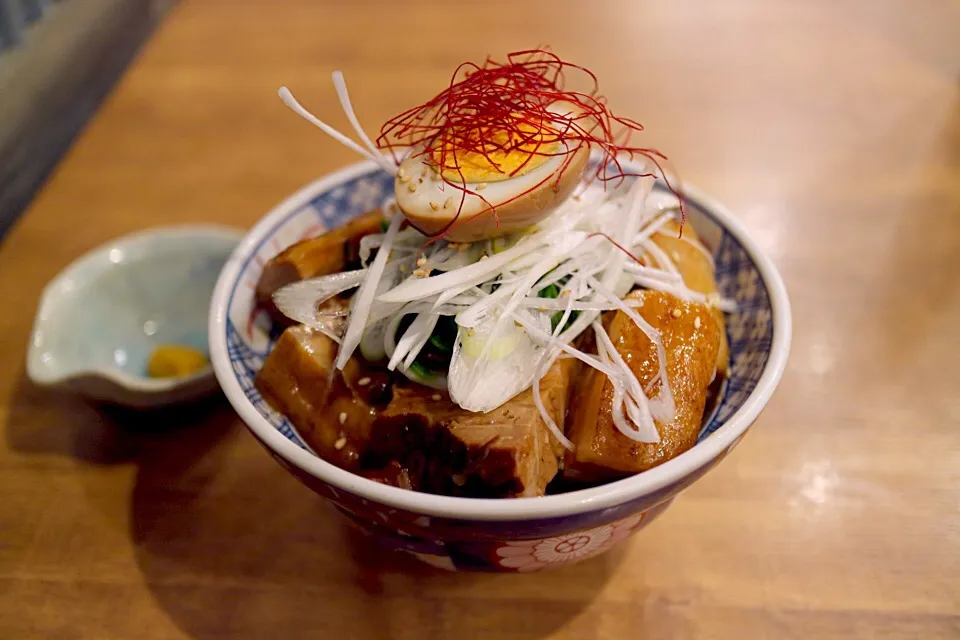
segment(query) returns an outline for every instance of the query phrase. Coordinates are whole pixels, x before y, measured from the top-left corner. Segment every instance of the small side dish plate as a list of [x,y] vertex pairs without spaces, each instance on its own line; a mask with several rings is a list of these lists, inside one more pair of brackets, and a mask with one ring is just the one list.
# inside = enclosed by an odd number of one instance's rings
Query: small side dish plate
[[147,230],[112,240],[77,259],[50,282],[42,294],[27,354],[27,373],[36,385],[75,391],[93,400],[145,409],[198,399],[218,388],[210,366],[190,376],[160,379],[149,378],[146,373],[148,357],[159,344],[179,344],[207,352],[207,317],[211,297],[219,272],[244,233],[238,229],[211,225],[191,225]]

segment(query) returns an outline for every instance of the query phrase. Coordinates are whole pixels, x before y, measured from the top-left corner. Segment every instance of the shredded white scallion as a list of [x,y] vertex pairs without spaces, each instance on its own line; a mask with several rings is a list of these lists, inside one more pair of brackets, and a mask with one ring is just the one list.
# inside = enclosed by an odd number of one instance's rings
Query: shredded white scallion
[[346,136],[322,121],[304,108],[294,97],[287,87],[281,87],[278,91],[278,95],[286,105],[299,115],[319,128],[337,141],[377,164],[392,175],[396,173],[396,167],[380,154],[371,153]]
[[359,290],[355,296],[346,332],[339,350],[336,365],[339,370],[343,369],[359,343],[367,323],[370,312],[370,308],[389,257],[393,242],[403,220],[402,216],[395,216],[391,222],[377,255],[367,272],[366,276]]
[[392,175],[396,173],[397,168],[394,164],[382,157],[380,152],[367,135],[361,126],[356,116],[351,103],[344,78],[342,72],[338,70],[333,72],[332,77],[335,88],[342,107],[348,119],[361,141],[365,144],[371,155],[380,166],[386,171]]
[[[335,365],[342,370],[359,345],[365,356],[383,358],[389,366],[422,383],[449,391],[451,399],[470,411],[488,411],[531,386],[535,406],[553,437],[567,449],[574,448],[544,404],[540,383],[560,358],[574,358],[605,376],[613,387],[611,414],[618,431],[635,442],[659,442],[658,425],[675,419],[676,407],[666,372],[666,353],[661,333],[637,312],[643,300],[623,297],[636,287],[662,291],[687,301],[710,304],[731,311],[734,302],[690,290],[672,258],[654,241],[676,217],[678,212],[648,198],[654,180],[640,177],[615,185],[583,184],[549,216],[528,231],[470,245],[432,242],[413,228],[400,229],[404,216],[394,213],[385,232],[360,239],[361,270],[306,281],[278,290],[275,300],[284,314],[327,333],[341,344]],[[286,105],[333,138],[396,176],[398,166],[378,150],[357,119],[341,72],[332,74],[337,96],[359,143],[315,117],[298,103],[285,86],[277,92]],[[600,322],[602,312],[622,311],[654,345],[658,362],[657,374],[644,388]],[[444,316],[455,318],[458,334],[451,348],[449,370],[426,381],[414,377],[423,350],[439,348],[430,340]],[[320,301],[357,286],[347,319],[316,315]],[[596,354],[578,349],[573,342],[590,328],[596,336]],[[713,261],[712,254],[699,242],[685,235],[683,239]],[[400,320],[412,314],[410,325],[399,335]],[[396,211],[395,204],[383,209]]]

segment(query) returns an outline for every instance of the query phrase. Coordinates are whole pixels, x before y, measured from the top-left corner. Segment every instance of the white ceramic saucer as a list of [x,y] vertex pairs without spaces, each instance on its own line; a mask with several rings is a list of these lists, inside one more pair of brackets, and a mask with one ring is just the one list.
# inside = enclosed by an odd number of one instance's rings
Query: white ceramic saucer
[[213,289],[220,271],[244,232],[226,227],[193,225],[148,230],[113,240],[76,260],[47,285],[40,300],[27,357],[27,374],[35,384],[72,390],[95,400],[144,409],[197,399],[218,389],[211,367],[185,378],[153,379],[146,376],[146,360],[157,345],[167,343],[185,344],[207,352],[207,317]]

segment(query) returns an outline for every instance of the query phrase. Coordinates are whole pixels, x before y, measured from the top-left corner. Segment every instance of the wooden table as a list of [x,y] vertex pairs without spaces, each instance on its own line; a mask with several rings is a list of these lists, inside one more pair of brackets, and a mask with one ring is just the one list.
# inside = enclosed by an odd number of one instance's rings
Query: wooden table
[[[0,358],[0,637],[7,638],[630,638],[960,638],[960,338],[960,89],[960,13],[955,3],[862,1],[610,2],[598,9],[581,2],[522,3],[513,13],[494,3],[286,2],[186,0],[176,8],[0,249]],[[621,552],[552,574],[533,576],[439,575],[359,546],[326,507],[264,454],[220,399],[192,412],[152,415],[105,411],[32,387],[23,373],[24,352],[39,291],[68,261],[110,237],[152,225],[205,220],[248,226],[297,186],[355,159],[350,152],[306,126],[275,98],[278,85],[289,84],[307,105],[344,128],[329,80],[331,69],[344,69],[360,119],[370,126],[438,91],[457,62],[545,43],[597,72],[613,105],[647,124],[650,142],[668,152],[685,179],[702,186],[736,211],[783,271],[795,308],[795,348],[780,390],[741,448]]]

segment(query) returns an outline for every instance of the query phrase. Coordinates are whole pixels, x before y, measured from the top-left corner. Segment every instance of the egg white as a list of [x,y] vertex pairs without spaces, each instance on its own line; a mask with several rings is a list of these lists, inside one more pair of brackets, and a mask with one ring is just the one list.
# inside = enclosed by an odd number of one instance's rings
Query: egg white
[[[578,182],[585,166],[588,150],[582,149],[575,152],[574,159],[567,153],[546,158],[543,164],[521,175],[494,182],[469,181],[465,183],[466,192],[444,181],[428,162],[427,155],[412,154],[402,162],[395,183],[395,195],[397,204],[414,226],[429,234],[435,233],[456,217],[457,221],[451,229],[450,240],[471,241],[486,237],[495,237],[533,224],[546,215],[553,206],[566,197],[566,193],[558,194],[559,182],[574,184]],[[489,223],[467,222],[480,217],[489,219]],[[496,209],[499,220],[495,220],[490,209]],[[565,162],[570,165],[558,176]],[[509,209],[500,210],[505,204]]]

